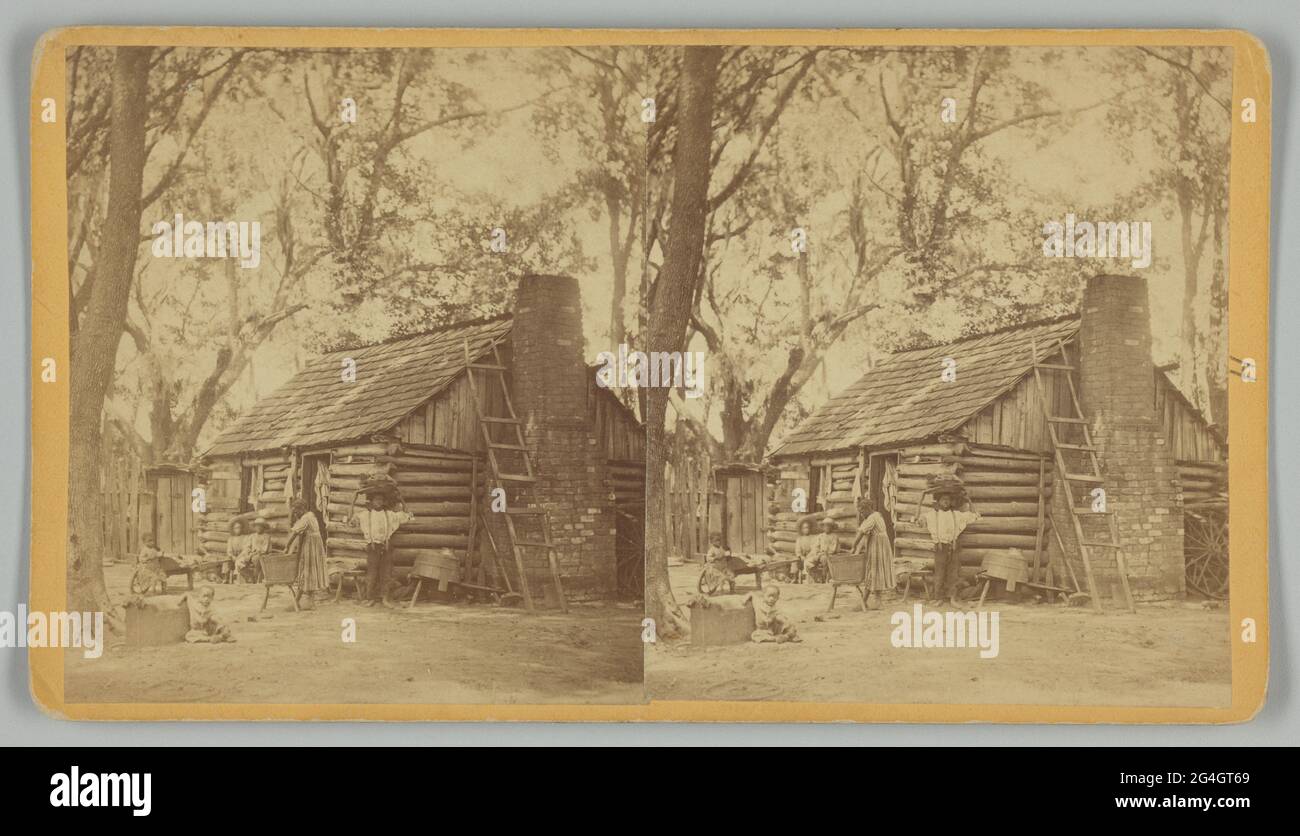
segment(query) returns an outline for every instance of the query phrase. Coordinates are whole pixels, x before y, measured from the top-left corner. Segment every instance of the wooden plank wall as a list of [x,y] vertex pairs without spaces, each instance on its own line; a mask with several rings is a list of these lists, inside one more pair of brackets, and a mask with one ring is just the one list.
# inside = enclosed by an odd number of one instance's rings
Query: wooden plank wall
[[1176,393],[1171,391],[1171,386],[1163,374],[1156,373],[1156,412],[1175,459],[1179,461],[1196,462],[1226,462],[1226,448],[1211,431],[1199,414]]
[[[956,433],[977,444],[997,445],[1049,455],[1053,453],[1035,379],[1032,374],[1025,378],[971,419]],[[1044,391],[1050,415],[1073,415],[1073,410],[1068,385],[1063,372],[1044,370],[1042,374]],[[1066,352],[1072,365],[1075,353],[1074,345],[1069,345]],[[1061,363],[1059,354],[1050,361]]]

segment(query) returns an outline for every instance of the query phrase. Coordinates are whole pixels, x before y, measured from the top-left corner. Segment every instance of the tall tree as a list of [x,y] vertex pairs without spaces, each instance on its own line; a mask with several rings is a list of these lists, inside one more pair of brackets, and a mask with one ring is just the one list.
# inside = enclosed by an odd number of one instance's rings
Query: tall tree
[[[712,127],[721,47],[689,47],[682,49],[681,70],[676,92],[675,141],[672,158],[672,187],[670,225],[666,237],[663,266],[655,282],[652,306],[648,313],[647,347],[652,351],[678,352],[686,349],[687,325],[696,290],[705,239],[711,172]],[[646,608],[664,635],[687,631],[689,625],[674,597],[668,577],[668,541],[660,525],[647,525]],[[646,461],[659,464],[670,459],[665,442],[668,388],[652,388],[646,394]],[[647,475],[647,520],[663,520],[666,506],[665,472],[661,466],[650,466]]]
[[68,607],[80,611],[104,611],[110,608],[100,559],[103,550],[100,487],[100,418],[114,369],[114,362],[122,335],[139,244],[143,179],[146,158],[145,131],[149,115],[148,93],[150,61],[153,51],[150,47],[118,47],[112,68],[112,86],[107,148],[109,161],[108,202],[103,221],[96,282],[90,290],[84,316],[72,340],[70,379],[70,517],[67,568]]

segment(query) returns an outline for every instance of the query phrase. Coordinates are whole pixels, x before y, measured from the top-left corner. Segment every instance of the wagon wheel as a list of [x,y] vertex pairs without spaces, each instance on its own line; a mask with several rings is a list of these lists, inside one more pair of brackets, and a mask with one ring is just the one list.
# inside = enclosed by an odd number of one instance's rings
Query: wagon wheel
[[1219,510],[1185,515],[1185,547],[1186,577],[1188,586],[1211,598],[1222,599],[1227,598],[1229,581],[1228,532],[1226,515]]
[[129,589],[132,594],[143,595],[151,591],[154,584],[152,582],[152,573],[146,574],[145,568],[137,568],[134,572],[129,582]]

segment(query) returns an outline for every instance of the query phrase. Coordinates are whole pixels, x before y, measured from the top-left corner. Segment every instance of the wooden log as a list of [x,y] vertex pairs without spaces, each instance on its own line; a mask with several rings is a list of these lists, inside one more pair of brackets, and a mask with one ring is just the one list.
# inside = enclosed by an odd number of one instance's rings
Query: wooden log
[[391,455],[395,451],[401,448],[395,443],[382,443],[374,442],[348,445],[333,448],[332,452],[336,458],[341,456],[346,457],[373,456]]
[[[964,484],[968,486],[983,485],[1008,485],[1037,487],[1039,482],[1039,475],[1036,468],[1033,473],[1016,471],[978,471],[966,470],[962,477]],[[1049,468],[1046,473],[1047,479],[1051,479],[1051,469]]]
[[454,473],[434,471],[399,471],[394,475],[399,486],[412,485],[460,485],[469,486],[469,479],[467,473]]
[[463,535],[441,534],[404,534],[400,528],[393,536],[390,542],[394,548],[426,548],[435,549],[443,547],[465,549],[467,545],[467,537]]
[[928,444],[905,447],[901,452],[902,457],[911,458],[920,457],[959,456],[968,448],[964,442],[937,442]]
[[966,447],[966,454],[970,456],[983,456],[1003,458],[1012,458],[1036,462],[1041,458],[1045,458],[1040,454],[1032,451],[984,445],[972,444]]
[[427,517],[446,516],[442,510],[446,503],[440,502],[434,502],[418,501],[418,502],[405,502],[406,510],[418,517]]
[[472,468],[472,460],[466,459],[435,458],[412,456],[397,456],[395,457],[381,457],[381,461],[402,470],[437,471],[469,474]]
[[356,464],[335,464],[330,466],[329,471],[331,480],[337,476],[352,476],[365,477],[375,474],[386,474],[390,472],[390,468],[384,463],[358,463]]
[[[1012,517],[1027,516],[1037,513],[1038,502],[1020,501],[976,501],[975,510],[985,517],[1006,516]],[[905,495],[900,493],[896,510],[900,517],[909,518],[916,512],[916,496],[912,495],[909,500]],[[923,507],[934,507],[932,496],[926,495]]]
[[402,486],[400,492],[402,497],[408,504],[413,501],[444,500],[462,501],[468,503],[470,499],[470,487],[467,482],[463,487],[459,486],[450,487],[446,486]]
[[958,469],[954,463],[937,463],[933,462],[911,463],[900,462],[898,466],[899,477],[918,476],[926,477],[934,475],[958,475]]
[[973,470],[998,470],[1032,474],[1036,479],[1038,471],[1038,460],[981,456],[982,457],[964,457],[958,460],[959,465],[966,471]]

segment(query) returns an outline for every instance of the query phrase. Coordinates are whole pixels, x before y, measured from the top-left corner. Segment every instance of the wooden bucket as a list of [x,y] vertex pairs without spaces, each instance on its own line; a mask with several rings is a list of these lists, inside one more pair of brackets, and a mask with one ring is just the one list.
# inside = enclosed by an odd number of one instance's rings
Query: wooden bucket
[[984,559],[982,566],[982,571],[991,578],[999,579],[1006,582],[1006,586],[1009,591],[1014,591],[1017,583],[1028,581],[1028,574],[1026,560],[1023,554],[1013,549],[1003,553],[991,554]]
[[298,569],[298,554],[271,553],[262,557],[261,562],[263,574],[263,584],[289,584],[297,581]]

